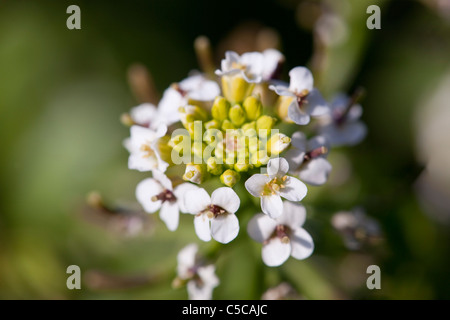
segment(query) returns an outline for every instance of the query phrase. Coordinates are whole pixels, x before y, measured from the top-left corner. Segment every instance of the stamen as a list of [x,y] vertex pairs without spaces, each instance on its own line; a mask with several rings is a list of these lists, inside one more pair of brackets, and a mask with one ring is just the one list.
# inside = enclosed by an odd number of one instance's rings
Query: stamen
[[140,148],[140,151],[144,152],[143,158],[148,158],[154,156],[155,154],[154,150],[147,144],[142,144]]
[[166,189],[154,197],[153,195],[151,198],[152,201],[158,201],[167,202],[165,201],[171,202],[175,202],[176,200],[176,198],[172,191]]
[[209,205],[206,209],[201,212],[202,213],[206,214],[209,219],[216,218],[217,216],[227,214],[227,211],[221,207],[216,205]]
[[308,152],[304,155],[304,160],[307,161],[318,157],[327,153],[328,152],[328,148],[324,146],[317,148],[312,150]]

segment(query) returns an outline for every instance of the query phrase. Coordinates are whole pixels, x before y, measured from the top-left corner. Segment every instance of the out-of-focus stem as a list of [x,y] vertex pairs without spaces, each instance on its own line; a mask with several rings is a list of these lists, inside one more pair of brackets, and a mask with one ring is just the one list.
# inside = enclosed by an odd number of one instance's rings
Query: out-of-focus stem
[[151,103],[156,105],[159,100],[159,95],[154,84],[151,74],[145,66],[141,64],[134,64],[129,67],[128,72],[128,82],[131,89],[134,95],[136,100],[140,103]]
[[198,61],[199,66],[204,73],[211,78],[214,78],[215,66],[212,56],[212,51],[210,41],[206,36],[200,36],[195,39],[194,43],[194,47],[195,51]]

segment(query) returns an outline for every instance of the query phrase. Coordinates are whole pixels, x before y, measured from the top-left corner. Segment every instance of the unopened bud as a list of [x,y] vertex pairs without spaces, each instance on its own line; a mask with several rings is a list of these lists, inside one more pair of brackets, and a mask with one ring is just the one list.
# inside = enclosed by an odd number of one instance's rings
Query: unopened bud
[[236,128],[230,120],[227,119],[222,122],[222,124],[221,129],[225,131],[227,130],[234,129]]
[[222,76],[222,87],[225,98],[234,103],[239,103],[243,101],[246,97],[250,95],[254,87],[254,83],[248,83],[239,73],[234,75],[230,75]]
[[207,161],[206,166],[207,164],[207,171],[212,174],[214,175],[218,175],[223,172],[223,167],[219,160],[218,159],[214,157],[210,157]]
[[283,134],[279,133],[278,133],[270,137],[267,143],[267,149],[270,155],[272,156],[276,156],[280,154],[283,151],[290,145],[291,139],[287,136]]
[[245,172],[252,168],[252,166],[248,163],[239,163],[239,162],[234,165],[234,170],[238,172]]
[[221,122],[217,120],[213,119],[214,120],[211,120],[205,123],[205,125],[204,125],[206,129],[219,129],[221,126]]
[[250,163],[255,166],[258,167],[263,166],[261,165],[266,165],[270,159],[270,158],[267,154],[266,150],[260,150],[255,153],[252,154],[250,158]]
[[280,96],[277,101],[276,104],[276,108],[278,115],[281,120],[289,123],[293,123],[293,121],[289,118],[288,113],[289,106],[290,106],[293,101],[294,97],[288,96]]
[[130,114],[128,113],[123,113],[120,118],[121,123],[127,126],[131,126],[135,124],[135,123]]
[[245,100],[243,104],[247,117],[248,120],[256,120],[261,116],[262,112],[262,105],[260,99],[254,96],[250,96],[245,99]]
[[245,116],[245,112],[243,108],[240,105],[236,104],[230,109],[229,114],[229,118],[233,124],[234,125],[237,127],[239,127],[244,123],[246,119]]
[[259,131],[260,130],[270,130],[274,127],[276,120],[276,119],[272,117],[267,115],[262,115],[264,116],[259,117],[257,121],[256,122],[256,127],[258,133]]
[[211,111],[212,117],[216,120],[221,122],[222,121],[228,118],[229,108],[230,110],[230,105],[228,101],[225,98],[221,97],[217,97],[214,102]]
[[183,175],[183,179],[194,183],[199,184],[205,179],[206,174],[206,170],[202,165],[196,164],[187,164],[186,167],[185,174]]
[[240,179],[240,174],[234,170],[228,169],[220,176],[220,181],[225,185],[229,187],[233,187]]

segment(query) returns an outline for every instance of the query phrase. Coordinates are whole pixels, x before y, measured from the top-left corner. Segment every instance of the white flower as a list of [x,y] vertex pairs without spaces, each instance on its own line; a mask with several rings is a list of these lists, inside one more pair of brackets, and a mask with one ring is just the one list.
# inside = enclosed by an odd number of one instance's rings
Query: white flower
[[219,280],[215,274],[215,269],[214,265],[205,265],[200,264],[197,258],[198,248],[197,244],[189,244],[178,253],[177,260],[177,274],[179,279],[188,281],[187,286],[188,294],[190,300],[208,300],[212,299],[212,295],[213,289],[219,285]]
[[189,183],[183,183],[174,188],[173,188],[171,180],[161,172],[157,170],[153,170],[153,178],[147,178],[139,183],[136,189],[136,197],[138,201],[143,207],[146,212],[153,213],[160,209],[160,217],[165,223],[168,229],[172,231],[177,229],[179,222],[179,211],[186,213],[187,211],[184,205],[185,201],[184,196],[187,191],[199,188]]
[[278,95],[283,96],[292,97],[292,101],[288,108],[288,115],[291,120],[300,125],[307,125],[310,121],[310,116],[316,117],[324,115],[328,112],[329,108],[326,102],[318,90],[313,85],[314,83],[312,74],[306,67],[295,67],[289,72],[290,80],[289,86],[283,85],[273,85],[269,86],[270,89],[275,91]]
[[159,116],[158,115],[158,110],[153,104],[149,103],[144,103],[132,108],[130,111],[130,116],[134,123],[141,126],[148,127],[155,129],[154,125],[154,119]]
[[249,52],[245,53],[240,56],[235,52],[231,51],[227,51],[225,54],[225,59],[222,60],[221,65],[221,70],[216,70],[216,74],[220,76],[239,74],[249,83],[258,83],[262,81],[268,81],[277,76],[280,66],[284,60],[284,56],[277,49],[268,49],[262,52]]
[[357,250],[367,243],[381,239],[381,229],[378,221],[366,215],[365,211],[360,208],[355,208],[350,211],[340,211],[333,215],[331,222],[334,228],[341,233],[346,247],[351,250]]
[[262,252],[262,260],[268,266],[280,266],[291,256],[296,259],[301,260],[310,256],[314,249],[313,239],[307,231],[302,228],[306,218],[306,210],[301,204],[285,201],[283,204],[283,213],[279,218],[273,219],[263,214],[257,214],[248,222],[247,230],[250,237],[256,241],[263,243]]
[[208,80],[204,75],[200,74],[195,74],[185,79],[178,83],[178,89],[181,94],[186,98],[187,97],[190,99],[198,101],[213,101],[216,97],[220,95],[220,88],[216,81]]
[[249,52],[245,53],[240,56],[235,52],[231,51],[227,51],[225,54],[225,59],[222,59],[221,64],[221,70],[216,70],[216,74],[220,76],[229,75],[240,74],[247,82],[252,83],[258,83],[262,81],[262,76],[264,61],[264,56],[259,52]]
[[239,229],[239,221],[235,214],[240,205],[240,199],[234,190],[228,187],[222,187],[217,189],[209,196],[205,189],[201,188],[192,191],[188,191],[185,196],[186,201],[185,205],[188,212],[195,215],[194,224],[196,233],[201,240],[206,241],[210,241],[211,237],[221,243],[227,243],[231,241],[238,235]]
[[362,108],[360,104],[354,104],[351,98],[345,95],[341,94],[334,98],[330,106],[330,113],[324,116],[322,120],[323,124],[319,129],[320,134],[325,135],[332,146],[341,146],[346,145],[351,146],[357,144],[363,140],[367,133],[367,129],[364,123],[359,120],[362,114]]
[[202,101],[213,101],[220,93],[220,87],[215,81],[209,80],[201,74],[196,74],[185,79],[178,83],[174,84],[165,90],[157,108],[158,112],[153,120],[154,126],[162,124],[170,125],[181,120],[178,112],[178,108],[188,105],[189,100]]
[[279,74],[281,70],[281,67],[284,62],[285,58],[283,54],[279,51],[275,49],[267,49],[262,52],[263,57],[262,76],[262,81],[269,81],[278,78]]
[[139,171],[150,171],[156,169],[160,171],[165,172],[169,164],[163,160],[162,161],[158,144],[159,143],[159,139],[165,135],[167,131],[167,127],[164,125],[159,126],[156,131],[151,129],[136,125],[133,125],[130,129],[130,137],[124,141],[124,144],[130,153],[128,164],[129,169],[135,169]]
[[289,165],[285,158],[275,158],[270,160],[267,165],[267,174],[255,174],[248,179],[245,183],[245,186],[248,192],[253,196],[261,198],[261,207],[263,212],[273,218],[279,217],[283,212],[283,206],[281,197],[291,201],[300,201],[307,195],[307,188],[305,184],[296,178],[285,175],[289,170]]
[[330,163],[325,158],[328,152],[327,141],[324,136],[317,136],[308,140],[306,138],[305,134],[301,132],[295,132],[291,139],[291,149],[287,151],[285,156],[289,164],[291,174],[299,176],[300,179],[305,182],[312,185],[323,185],[327,180],[332,167]]

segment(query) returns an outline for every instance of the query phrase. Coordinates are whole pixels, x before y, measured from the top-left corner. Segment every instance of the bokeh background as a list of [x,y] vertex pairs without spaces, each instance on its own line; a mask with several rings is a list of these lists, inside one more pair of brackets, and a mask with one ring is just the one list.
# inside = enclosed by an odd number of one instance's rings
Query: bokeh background
[[[366,88],[363,120],[368,126],[368,137],[356,147],[334,149],[330,155],[334,170],[327,185],[312,189],[304,202],[308,209],[307,229],[314,237],[316,248],[312,257],[304,261],[290,260],[278,269],[264,267],[260,259],[260,246],[250,241],[243,227],[238,239],[225,247],[217,262],[217,270],[221,283],[214,292],[215,299],[260,299],[266,289],[283,281],[289,282],[300,298],[309,299],[450,299],[450,34],[450,2],[445,0],[401,1],[375,0],[305,1],[296,0],[260,1],[100,1],[23,1],[1,0],[0,9],[0,299],[187,299],[186,289],[172,289],[171,282],[175,275],[177,251],[190,242],[196,242],[206,251],[215,244],[199,243],[194,232],[191,217],[184,216],[176,233],[169,232],[156,215],[131,219],[116,209],[139,210],[134,195],[135,185],[146,176],[127,169],[127,152],[121,144],[128,135],[128,129],[120,123],[120,115],[137,104],[126,78],[130,66],[138,62],[147,67],[159,92],[199,67],[192,44],[198,35],[205,35],[210,39],[217,63],[228,48],[240,52],[262,48],[257,36],[262,31],[273,36],[286,57],[285,74],[294,66],[307,65],[314,71],[318,85],[328,99],[338,91],[350,93],[357,85]],[[361,207],[381,225],[383,240],[358,250],[348,250],[330,222],[334,212]],[[68,290],[66,268],[73,264],[80,266],[83,278],[82,290]],[[373,3],[381,7],[381,30],[366,29],[367,7]],[[81,30],[68,30],[66,7],[75,3],[81,7]],[[113,212],[101,213],[86,205],[86,196],[96,189]],[[372,263],[381,267],[381,290],[368,290],[366,269]]]

